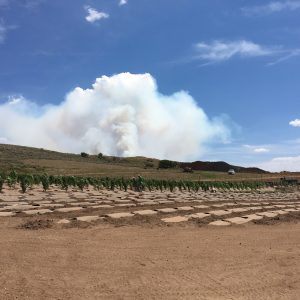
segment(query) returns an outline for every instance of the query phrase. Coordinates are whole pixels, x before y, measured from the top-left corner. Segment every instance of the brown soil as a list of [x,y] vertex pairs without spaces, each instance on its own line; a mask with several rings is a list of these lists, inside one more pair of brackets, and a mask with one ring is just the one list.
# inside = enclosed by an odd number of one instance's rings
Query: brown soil
[[[36,187],[21,197],[17,190],[5,189],[0,196],[0,205],[4,211],[14,211],[14,203],[28,204],[12,217],[0,217],[0,278],[2,285],[0,291],[0,300],[21,299],[145,299],[265,299],[299,299],[300,287],[300,212],[292,209],[289,213],[255,221],[242,225],[232,225],[224,227],[210,226],[210,222],[249,214],[251,212],[237,212],[219,216],[213,214],[203,219],[191,219],[186,222],[175,224],[164,223],[161,218],[187,215],[192,213],[243,207],[244,202],[255,202],[251,206],[261,205],[263,211],[273,211],[278,203],[293,204],[288,207],[299,207],[300,191],[296,188],[289,193],[281,191],[253,192],[202,193],[197,194],[185,193],[177,194],[176,198],[187,202],[178,202],[172,198],[175,194],[155,192],[155,200],[173,200],[163,204],[158,202],[154,205],[140,206],[138,200],[148,199],[149,195],[105,191],[97,192],[91,190],[62,192],[53,187],[49,193],[41,192],[41,187]],[[168,214],[160,213],[150,216],[135,215],[129,218],[113,219],[105,216],[109,213],[199,205],[200,203],[208,206],[189,211],[179,210]],[[25,213],[29,205],[41,204],[46,201],[46,203],[58,201],[69,208],[71,202],[86,208],[65,213],[57,210],[43,215],[30,215]],[[93,203],[98,199],[110,199],[111,208],[92,208],[84,204]],[[90,223],[76,220],[77,216],[100,216],[97,220]],[[135,204],[134,207],[119,207],[120,196]],[[58,223],[62,219],[68,224]]]
[[[171,226],[127,225],[119,227],[108,223],[99,223],[93,226],[64,228],[53,227],[42,230],[30,230],[20,229],[21,218],[6,218],[0,220],[0,278],[2,285],[0,291],[0,299],[158,299],[299,299],[300,289],[300,222],[282,222],[275,226],[255,225],[218,228],[191,226]],[[43,227],[50,225],[42,217],[41,222],[33,223],[29,227],[39,226]]]

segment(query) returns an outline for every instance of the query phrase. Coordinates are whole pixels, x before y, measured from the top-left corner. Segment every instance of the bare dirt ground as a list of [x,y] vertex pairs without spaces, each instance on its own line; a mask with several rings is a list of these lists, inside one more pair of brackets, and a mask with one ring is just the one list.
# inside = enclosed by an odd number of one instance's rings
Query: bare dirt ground
[[[76,191],[62,192],[54,189],[46,194],[35,188],[24,195],[14,190],[5,190],[0,196],[0,238],[0,299],[221,299],[300,299],[300,202],[299,191],[232,192],[202,193],[152,193]],[[136,211],[150,211],[150,215],[141,216]],[[129,214],[115,220],[115,213]],[[66,212],[58,210],[78,207],[75,211]],[[221,222],[222,226],[213,225],[217,222]]]

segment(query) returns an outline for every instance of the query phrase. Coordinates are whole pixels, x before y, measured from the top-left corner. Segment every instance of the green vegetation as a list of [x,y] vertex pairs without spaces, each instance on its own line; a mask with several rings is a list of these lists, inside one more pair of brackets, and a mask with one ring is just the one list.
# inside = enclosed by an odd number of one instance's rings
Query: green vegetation
[[40,178],[41,183],[43,187],[43,190],[46,191],[49,189],[50,185],[50,181],[48,176],[46,175],[42,175]]
[[0,192],[2,192],[3,186],[5,181],[3,177],[0,175]]
[[33,185],[34,183],[34,179],[32,175],[20,175],[22,176],[18,176],[18,181],[19,181],[22,192],[25,193],[28,187]]
[[89,157],[89,154],[85,153],[86,152],[81,152],[81,157],[85,158]]
[[167,160],[160,160],[159,162],[159,166],[157,166],[161,169],[166,169],[173,168],[177,167],[178,163],[173,161]]
[[198,181],[176,180],[145,179],[140,176],[129,179],[124,178],[98,177],[72,176],[58,176],[43,174],[44,175],[18,174],[14,171],[7,174],[3,173],[0,177],[0,192],[3,188],[4,182],[12,189],[17,182],[20,186],[23,193],[35,185],[42,185],[44,191],[48,190],[50,186],[56,186],[67,191],[70,187],[79,189],[82,191],[92,186],[95,190],[103,189],[112,190],[117,189],[127,191],[129,188],[136,191],[142,191],[146,190],[151,191],[159,190],[173,192],[176,188],[180,191],[191,191],[195,192],[202,191],[213,191],[217,189],[221,191],[232,190],[254,190],[268,187],[285,186],[295,185],[297,182],[282,181],[278,182],[270,182],[256,181],[242,182]]

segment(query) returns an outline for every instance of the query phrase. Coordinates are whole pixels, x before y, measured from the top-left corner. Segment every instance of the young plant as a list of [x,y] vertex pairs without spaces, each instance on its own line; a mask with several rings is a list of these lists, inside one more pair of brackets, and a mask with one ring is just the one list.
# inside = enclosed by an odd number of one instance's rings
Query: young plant
[[77,185],[82,192],[84,188],[88,186],[88,182],[87,182],[86,178],[80,177],[79,179],[78,177],[77,184]]
[[16,188],[15,187],[15,185],[17,181],[17,179],[13,177],[8,176],[6,180],[6,182],[10,189]]
[[49,188],[50,184],[49,177],[47,175],[43,175],[41,178],[41,182],[43,187],[43,190],[46,192]]
[[69,182],[68,177],[64,176],[62,176],[61,184],[62,190],[63,188],[66,192],[67,191],[69,186]]
[[3,188],[4,182],[5,181],[3,177],[0,175],[0,193],[1,193]]
[[27,189],[30,185],[30,178],[26,175],[21,175],[19,178],[20,186],[23,193],[25,193]]

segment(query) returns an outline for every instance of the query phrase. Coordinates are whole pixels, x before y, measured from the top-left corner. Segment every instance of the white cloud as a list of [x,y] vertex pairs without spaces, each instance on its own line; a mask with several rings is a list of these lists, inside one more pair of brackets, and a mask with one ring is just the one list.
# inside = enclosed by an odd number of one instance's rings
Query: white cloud
[[296,127],[300,127],[300,119],[296,119],[290,122],[289,123],[291,126]]
[[89,6],[85,6],[85,9],[88,14],[85,18],[87,22],[93,23],[102,19],[106,19],[109,18],[109,14],[108,14],[104,12],[98,11],[95,9]]
[[269,147],[264,146],[260,145],[262,146],[254,145],[243,145],[244,148],[248,149],[252,152],[259,154],[266,153],[270,152],[270,151]]
[[7,35],[10,30],[14,30],[18,28],[18,26],[12,25],[6,25],[4,21],[0,19],[0,44],[4,43],[6,39]]
[[219,62],[228,60],[234,57],[252,57],[265,56],[273,54],[274,50],[262,46],[246,40],[229,41],[225,42],[225,41],[216,40],[210,43],[200,42],[195,45],[196,53],[196,58],[211,63]]
[[242,8],[243,13],[248,16],[265,15],[276,13],[284,11],[293,11],[299,9],[300,9],[300,1],[298,0],[291,0],[289,1],[277,1],[269,2],[268,4],[264,5],[246,7]]
[[119,6],[122,6],[127,4],[128,2],[128,0],[120,0],[119,2]]
[[203,62],[203,65],[208,65],[229,60],[236,57],[245,58],[257,57],[270,56],[274,57],[274,61],[267,64],[267,66],[272,66],[292,58],[300,55],[300,49],[288,49],[281,46],[263,46],[250,41],[245,40],[227,41],[215,40],[209,43],[205,42],[201,42],[194,45],[196,55],[193,56],[192,60],[199,60]]
[[289,60],[291,58],[298,56],[300,56],[300,49],[292,49],[294,50],[290,50],[282,51],[283,56],[279,58],[273,62],[267,64],[268,66],[272,66],[285,61]]
[[266,162],[261,163],[257,165],[258,167],[268,171],[274,172],[287,171],[296,172],[300,172],[300,156],[292,156],[288,157],[278,157]]
[[105,76],[98,78],[90,89],[76,88],[67,95],[65,101],[57,105],[39,107],[21,97],[11,99],[7,103],[0,105],[0,137],[5,138],[11,143],[77,153],[84,151],[91,153],[101,152],[112,155],[127,156],[141,155],[152,157],[182,160],[199,158],[211,143],[220,143],[227,142],[230,137],[230,130],[220,118],[209,119],[205,113],[187,92],[181,91],[169,96],[163,95],[158,92],[155,79],[149,74],[138,74],[122,73],[109,77]]
[[271,151],[267,148],[255,148],[253,151],[256,153],[267,153]]

